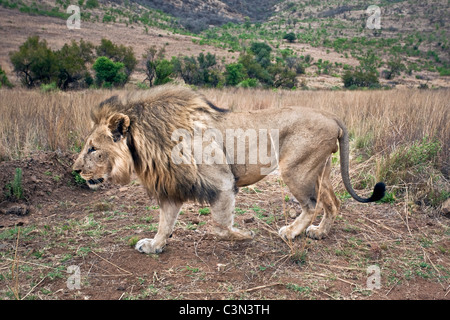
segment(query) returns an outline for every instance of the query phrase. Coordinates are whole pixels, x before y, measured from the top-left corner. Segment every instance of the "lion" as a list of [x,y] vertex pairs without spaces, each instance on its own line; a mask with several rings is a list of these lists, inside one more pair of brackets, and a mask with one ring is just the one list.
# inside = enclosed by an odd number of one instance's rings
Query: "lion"
[[[300,107],[290,107],[244,112],[235,112],[217,107],[198,92],[182,86],[164,85],[146,91],[134,92],[113,96],[92,109],[91,116],[93,127],[73,167],[86,180],[89,187],[95,189],[107,181],[122,185],[129,183],[134,171],[149,196],[157,199],[160,209],[158,230],[153,239],[144,238],[137,242],[135,249],[144,253],[161,253],[170,238],[183,202],[192,201],[210,205],[212,217],[212,233],[222,240],[252,240],[254,235],[253,231],[236,228],[233,224],[234,205],[238,188],[251,185],[259,181],[272,171],[278,168],[284,182],[300,204],[302,211],[295,221],[279,230],[279,235],[285,239],[293,239],[302,234],[314,239],[321,239],[327,236],[337,215],[340,204],[334,193],[330,179],[331,165],[331,155],[340,149],[340,168],[344,186],[353,198],[364,203],[380,200],[385,194],[385,185],[381,181],[375,185],[372,195],[368,198],[359,197],[352,187],[349,176],[349,143],[348,132],[343,122],[334,115],[324,111]],[[255,149],[255,141],[260,150],[270,151],[272,161],[257,159],[251,154]],[[223,147],[223,136],[230,132],[236,133],[226,141],[239,142],[241,147]],[[203,138],[192,144],[189,135],[197,135],[209,131],[210,140]],[[323,211],[323,216],[319,225],[311,225],[317,211]],[[192,156],[189,151],[204,147],[203,154],[207,157]],[[257,139],[251,142],[252,137]]]

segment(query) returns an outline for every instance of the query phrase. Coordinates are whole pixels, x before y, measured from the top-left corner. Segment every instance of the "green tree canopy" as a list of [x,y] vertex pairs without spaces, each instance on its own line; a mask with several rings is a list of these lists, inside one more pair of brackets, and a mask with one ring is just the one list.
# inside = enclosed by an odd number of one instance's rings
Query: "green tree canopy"
[[296,37],[294,33],[292,32],[288,33],[282,38],[289,41],[287,42],[293,43],[296,39]]
[[137,60],[134,53],[132,47],[127,47],[123,45],[116,45],[111,41],[107,39],[103,38],[100,44],[96,49],[97,56],[103,56],[109,58],[115,62],[119,62],[123,63],[124,67],[124,71],[126,75],[127,79],[131,74],[134,70],[137,65]]
[[55,80],[58,74],[57,59],[53,51],[48,46],[46,40],[40,40],[39,36],[31,36],[20,46],[18,51],[10,53],[10,59],[14,67],[14,71],[18,74],[23,84],[30,88],[43,83],[49,83]]
[[96,77],[97,85],[105,87],[118,86],[125,84],[127,78],[125,73],[123,72],[124,64],[120,62],[114,62],[106,57],[102,56],[97,59],[94,64],[93,67],[96,73]]

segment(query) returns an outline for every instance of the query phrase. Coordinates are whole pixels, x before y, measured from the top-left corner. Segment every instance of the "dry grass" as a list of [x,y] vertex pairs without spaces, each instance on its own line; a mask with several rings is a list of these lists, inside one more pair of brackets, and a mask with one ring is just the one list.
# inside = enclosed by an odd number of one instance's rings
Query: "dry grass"
[[[405,197],[409,189],[409,201],[430,204],[437,208],[450,194],[449,174],[450,170],[450,117],[448,103],[450,96],[450,90],[402,90],[378,91],[272,91],[236,89],[223,91],[213,90],[204,90],[205,94],[218,105],[235,110],[253,110],[297,105],[326,110],[337,114],[347,124],[352,141],[352,156],[353,160],[351,176],[357,189],[370,189],[378,181],[388,182],[388,189],[393,200],[397,196]],[[337,192],[345,192],[341,184]],[[340,181],[339,174],[334,176]]]
[[0,160],[10,160],[25,157],[38,150],[64,150],[77,151],[89,129],[89,113],[90,107],[101,101],[112,93],[108,91],[97,91],[75,92],[68,93],[60,92],[44,94],[38,91],[14,90],[0,90],[0,112],[2,116],[0,123]]
[[205,94],[220,106],[236,110],[255,110],[273,107],[278,108],[295,105],[326,110],[333,112],[343,119],[349,129],[355,137],[370,137],[374,152],[386,152],[394,150],[398,145],[422,139],[424,137],[434,137],[439,140],[445,153],[444,155],[448,160],[450,143],[450,124],[448,103],[450,96],[450,90],[441,90],[437,91],[423,90],[362,91],[275,91],[237,89],[221,91],[217,90],[204,90]]
[[[427,139],[436,142],[439,147],[439,153],[425,164],[421,164],[420,171],[427,171],[418,181],[411,179],[406,180],[402,177],[416,175],[416,169],[407,168],[400,178],[391,180],[392,184],[404,184],[402,190],[409,188],[413,195],[415,189],[422,188],[424,184],[431,188],[439,181],[439,190],[433,190],[442,198],[448,197],[449,187],[448,181],[450,150],[450,124],[448,102],[450,98],[450,90],[337,91],[282,91],[231,89],[220,90],[214,89],[204,89],[200,91],[220,107],[236,110],[252,110],[297,105],[327,110],[333,112],[343,119],[351,133],[353,145],[352,155],[355,160],[353,166],[360,176],[354,177],[355,184],[363,189],[371,185],[375,180],[384,179],[393,173],[388,170],[399,170],[392,164],[399,152],[406,152],[416,143]],[[0,121],[0,161],[24,157],[38,150],[69,151],[78,152],[89,129],[89,113],[91,107],[114,93],[107,90],[92,90],[76,92],[62,92],[42,93],[38,91],[12,90],[0,90],[0,113],[2,117]]]

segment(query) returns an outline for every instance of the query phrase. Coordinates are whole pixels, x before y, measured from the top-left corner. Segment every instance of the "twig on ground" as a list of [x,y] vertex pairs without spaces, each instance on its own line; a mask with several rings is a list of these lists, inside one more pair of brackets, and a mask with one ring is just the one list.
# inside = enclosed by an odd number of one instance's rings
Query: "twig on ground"
[[46,276],[42,278],[40,282],[35,285],[25,296],[20,299],[23,300],[31,293],[31,292],[45,280],[47,276]]
[[19,261],[17,258],[18,246],[20,235],[20,227],[18,227],[17,237],[14,258],[11,271],[12,273],[11,278],[12,276],[12,280],[15,280],[15,284],[13,289],[12,291],[14,295],[17,300],[20,300],[19,293],[18,283],[19,281]]
[[120,270],[126,273],[126,275],[132,275],[134,274],[120,267],[104,258],[99,255],[93,251],[90,251],[98,257],[105,261],[106,262],[114,266]]
[[180,294],[234,294],[246,292],[250,292],[263,289],[266,288],[278,285],[283,285],[283,283],[279,282],[278,282],[270,284],[254,287],[248,289],[244,289],[233,291],[228,292],[224,291],[220,291],[206,292],[208,291],[202,292],[197,292],[199,291],[193,292],[180,292]]

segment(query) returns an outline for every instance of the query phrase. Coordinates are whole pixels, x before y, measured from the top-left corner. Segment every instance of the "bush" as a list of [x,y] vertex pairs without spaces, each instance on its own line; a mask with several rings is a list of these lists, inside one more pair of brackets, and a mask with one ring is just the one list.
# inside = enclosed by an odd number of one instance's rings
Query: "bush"
[[291,43],[293,43],[296,39],[296,37],[294,33],[292,32],[288,33],[282,38],[284,39]]
[[126,47],[123,45],[116,45],[111,41],[107,39],[103,38],[100,44],[96,49],[97,56],[101,56],[106,57],[110,59],[115,62],[123,63],[124,68],[124,72],[126,75],[126,81],[129,77],[134,70],[137,65],[137,60],[134,54],[132,47]]
[[99,7],[99,3],[98,0],[87,0],[85,5],[87,9],[92,9],[97,8]]
[[216,87],[223,83],[223,77],[220,71],[216,67],[217,65],[216,56],[208,52],[206,55],[204,53],[200,53],[198,57],[191,56],[191,57],[186,56],[182,58],[172,58],[172,63],[174,66],[174,72],[180,75],[187,84],[199,86]]
[[6,184],[5,189],[5,196],[8,198],[16,200],[20,200],[24,198],[24,194],[22,182],[22,169],[20,168],[16,168],[14,178],[11,182]]
[[6,75],[5,71],[0,67],[0,88],[4,86],[9,87],[7,88],[12,88],[13,86],[9,81],[9,80]]
[[173,80],[169,77],[173,74],[174,68],[171,62],[165,59],[160,61],[159,61],[156,66],[155,73],[155,80],[154,84],[156,85],[160,85],[165,84]]
[[91,43],[81,40],[79,46],[73,39],[71,44],[65,44],[60,50],[55,52],[58,62],[58,67],[59,71],[58,78],[58,87],[64,90],[68,89],[70,85],[77,85],[81,86],[85,84],[79,82],[84,79],[86,84],[89,86],[90,76],[87,70],[86,64],[93,61],[93,46]]
[[282,65],[282,63],[276,63],[278,64],[274,64],[269,67],[269,72],[271,75],[273,80],[273,84],[272,85],[276,88],[284,88],[291,89],[295,87],[297,85],[296,80],[297,73],[287,67]]
[[41,84],[40,88],[41,90],[41,92],[49,92],[56,91],[58,90],[58,86],[57,86],[56,82],[52,82],[48,84]]
[[252,44],[250,48],[251,53],[253,53],[255,57],[255,61],[259,63],[263,68],[267,68],[271,63],[271,59],[270,56],[272,49],[270,46],[265,43],[261,42],[256,42]]
[[45,83],[46,84],[56,80],[58,73],[58,63],[54,53],[47,45],[47,41],[39,39],[39,36],[31,36],[20,46],[18,51],[10,53],[10,60],[14,67],[14,71],[19,75],[21,82],[29,88]]
[[242,81],[237,85],[238,87],[247,88],[254,88],[259,86],[260,84],[258,80],[253,78],[249,78]]
[[406,69],[405,65],[401,62],[401,58],[397,57],[387,62],[388,70],[384,70],[382,74],[385,79],[389,80],[394,79],[395,76],[400,75],[400,73]]
[[96,73],[96,81],[98,86],[102,86],[108,88],[112,86],[120,86],[125,84],[127,77],[125,73],[123,72],[124,64],[119,62],[112,62],[109,58],[101,56],[94,62],[93,68]]
[[[266,67],[264,67],[258,62],[258,58],[251,54],[242,54],[239,58],[239,62],[244,66],[245,72],[249,78],[254,78],[267,85],[273,85],[273,80],[267,68],[270,64]],[[260,61],[262,56],[261,55],[259,59]]]
[[355,88],[367,87],[370,88],[379,88],[380,86],[379,82],[378,77],[374,72],[370,72],[354,71],[347,70],[342,77],[344,83],[344,87],[352,89]]
[[238,84],[247,78],[247,76],[246,72],[242,63],[233,63],[225,66],[226,70],[225,74],[226,84],[230,86],[234,86]]
[[423,201],[436,206],[445,200],[444,196],[446,191],[445,186],[441,186],[442,182],[441,175],[438,170],[439,164],[439,155],[442,150],[442,144],[437,140],[425,137],[421,140],[415,141],[412,145],[402,146],[388,156],[381,159],[379,166],[379,173],[377,178],[389,185],[394,185],[399,186],[400,190],[404,186],[408,186],[409,191],[416,196],[416,201]]

